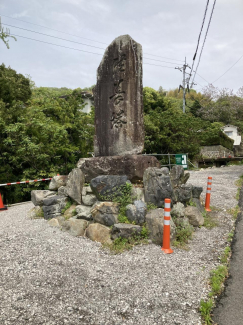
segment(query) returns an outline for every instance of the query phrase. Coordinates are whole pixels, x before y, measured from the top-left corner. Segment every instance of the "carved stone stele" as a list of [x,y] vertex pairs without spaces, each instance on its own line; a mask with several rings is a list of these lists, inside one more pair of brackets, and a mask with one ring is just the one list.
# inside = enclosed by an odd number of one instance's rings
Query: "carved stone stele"
[[124,35],[117,38],[108,46],[106,50],[97,72],[97,83],[94,90],[95,110],[95,131],[94,148],[95,156],[106,156],[125,155],[130,154],[134,155],[139,154],[143,151],[144,145],[143,101],[142,70],[142,47],[128,35]]

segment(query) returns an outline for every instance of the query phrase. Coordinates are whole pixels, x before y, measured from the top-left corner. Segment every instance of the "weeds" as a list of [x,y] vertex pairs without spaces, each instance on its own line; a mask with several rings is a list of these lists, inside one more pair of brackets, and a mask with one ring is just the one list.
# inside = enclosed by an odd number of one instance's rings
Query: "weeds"
[[207,301],[201,300],[200,302],[200,306],[199,310],[201,313],[202,317],[207,325],[208,325],[212,324],[211,311],[213,307],[213,301],[214,300],[210,299]]
[[234,235],[234,231],[233,231],[229,233],[228,236],[227,241],[230,242],[233,240]]
[[147,229],[145,232],[145,229],[143,234],[142,235],[142,231],[140,236],[135,236],[128,238],[123,238],[119,237],[114,240],[112,244],[106,245],[104,245],[104,247],[108,247],[112,253],[113,252],[114,254],[118,254],[123,252],[127,250],[131,250],[134,246],[144,244],[148,244],[147,235]]
[[231,249],[228,245],[224,250],[224,251],[220,259],[221,263],[223,264],[227,264],[229,258],[231,253]]
[[150,202],[145,204],[147,204],[147,211],[154,210],[152,209],[157,209],[158,207],[154,204]]
[[71,207],[72,203],[70,200],[66,203],[65,207],[61,210],[62,215],[63,214],[64,214],[66,210],[67,210]]
[[187,244],[189,239],[192,239],[193,229],[193,227],[189,224],[181,220],[174,219],[174,221],[176,225],[176,238],[173,242],[172,245],[178,248],[187,249]]
[[240,209],[238,205],[237,204],[235,208],[228,209],[227,212],[228,213],[232,215],[234,220],[236,220],[239,212],[240,212]]

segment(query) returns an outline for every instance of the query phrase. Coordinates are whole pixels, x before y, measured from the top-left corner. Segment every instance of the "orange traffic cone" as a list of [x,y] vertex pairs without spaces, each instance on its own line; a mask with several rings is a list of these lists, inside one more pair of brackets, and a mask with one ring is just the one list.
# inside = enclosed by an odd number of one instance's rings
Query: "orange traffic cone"
[[209,212],[211,211],[210,206],[211,191],[212,181],[212,177],[208,177],[207,188],[206,193],[205,206],[205,210]]
[[163,236],[163,243],[162,248],[161,248],[164,253],[169,254],[173,253],[173,251],[170,247],[170,220],[171,200],[169,199],[165,199],[164,215],[164,219]]
[[7,206],[4,206],[4,205],[2,201],[1,192],[0,195],[0,211],[5,210],[7,210]]

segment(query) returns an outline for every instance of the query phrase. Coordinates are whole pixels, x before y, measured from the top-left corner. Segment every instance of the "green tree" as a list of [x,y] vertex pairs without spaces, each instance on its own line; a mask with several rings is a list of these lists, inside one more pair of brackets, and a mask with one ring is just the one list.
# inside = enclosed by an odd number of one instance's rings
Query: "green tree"
[[18,40],[13,36],[10,35],[10,33],[9,29],[5,29],[5,31],[3,27],[2,28],[1,20],[1,16],[0,19],[0,38],[4,43],[9,50],[9,38],[13,38],[16,42]]

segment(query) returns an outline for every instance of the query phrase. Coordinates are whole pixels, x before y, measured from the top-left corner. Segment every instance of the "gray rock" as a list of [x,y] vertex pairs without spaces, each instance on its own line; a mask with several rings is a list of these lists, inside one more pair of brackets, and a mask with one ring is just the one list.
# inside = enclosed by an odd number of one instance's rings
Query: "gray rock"
[[103,244],[112,244],[112,241],[110,237],[111,231],[111,229],[105,226],[98,223],[93,223],[95,224],[90,224],[87,228],[85,232],[85,236],[91,240],[99,242]]
[[92,194],[93,193],[91,187],[89,186],[84,186],[82,190],[82,196],[84,196],[88,194]]
[[83,236],[85,232],[85,229],[88,227],[89,223],[87,220],[80,220],[73,218],[68,219],[70,220],[65,221],[62,225],[62,229],[68,232],[73,236]]
[[145,203],[144,202],[140,200],[137,200],[133,203],[135,204],[131,204],[127,205],[126,210],[126,215],[127,217],[130,222],[134,222],[139,225],[142,225],[145,221],[145,216],[147,211],[147,207]]
[[144,202],[145,201],[144,196],[144,188],[138,187],[134,187],[133,185],[131,192],[132,201],[133,200],[140,200]]
[[170,179],[170,176],[167,175],[167,172],[165,168],[160,169],[158,168],[150,167],[148,168],[147,168],[144,174],[143,181],[145,192],[145,202],[148,203],[152,203],[158,207],[163,207],[165,198],[170,198],[173,202],[175,198],[172,186]]
[[198,209],[197,207],[189,206],[185,208],[185,215],[188,219],[190,224],[196,227],[201,226],[204,224],[204,219],[202,214]]
[[61,226],[57,218],[53,218],[49,220],[48,223],[51,227],[54,227],[61,228]]
[[98,203],[94,205],[91,211],[92,216],[95,221],[102,224],[106,226],[111,226],[118,222],[119,205],[117,203],[111,202],[98,202]]
[[190,176],[190,173],[186,171],[185,173],[183,166],[179,165],[176,165],[172,167],[170,174],[171,181],[173,188],[180,186],[186,183]]
[[82,196],[82,203],[87,206],[92,206],[97,200],[96,196],[93,194],[88,194],[84,196]]
[[75,168],[69,173],[66,187],[66,191],[67,195],[73,199],[73,200],[79,204],[83,203],[82,202],[82,192],[83,186],[85,181],[83,172],[78,168]]
[[81,205],[77,205],[76,207],[76,211],[77,215],[76,214],[75,218],[80,219],[84,219],[89,221],[93,220],[91,212],[91,208],[93,207]]
[[192,189],[192,197],[195,198],[200,199],[200,196],[203,191],[203,187],[195,186],[193,186]]
[[142,48],[140,44],[136,42],[128,35],[123,35],[116,38],[107,48],[97,71],[97,83],[94,90],[95,122],[95,127],[94,150],[95,156],[111,156],[129,154],[138,154],[142,152],[144,147],[143,99],[142,72]]
[[205,210],[200,201],[198,198],[193,198],[192,197],[191,202],[193,202],[201,213],[205,212]]
[[171,216],[173,217],[180,218],[184,217],[185,213],[185,209],[184,205],[180,202],[177,202],[177,203],[173,205],[173,207],[171,211]]
[[44,219],[50,219],[59,215],[61,215],[61,208],[60,204],[56,204],[48,206],[43,206],[44,215]]
[[118,223],[119,224],[114,224],[111,231],[111,239],[121,238],[125,238],[127,239],[133,236],[139,236],[141,233],[142,227],[141,227],[137,225],[128,224]]
[[66,186],[67,178],[68,177],[63,175],[61,176],[54,176],[51,181],[49,185],[49,190],[57,190],[62,186]]
[[68,196],[66,190],[66,186],[62,186],[58,188],[58,195],[61,196]]
[[68,200],[68,198],[66,197],[61,196],[57,195],[54,196],[50,197],[49,197],[43,200],[43,204],[44,206],[48,206],[58,204],[60,204],[62,210],[64,208]]
[[[156,244],[162,246],[163,237],[164,219],[164,209],[159,208],[149,211],[146,216],[146,225],[149,233],[149,237],[155,245]],[[171,241],[175,239],[176,233],[176,227],[171,217],[170,222],[170,230],[171,228],[170,237]]]
[[93,192],[96,196],[98,200],[103,201],[111,201],[116,197],[122,195],[121,188],[123,186],[128,182],[129,182],[127,176],[123,175],[124,176],[116,175],[105,175],[103,176],[99,176],[91,180],[90,185]]
[[181,185],[181,186],[174,189],[175,197],[176,195],[176,200],[177,202],[181,202],[185,204],[189,202],[191,200],[192,196],[192,186],[191,184],[187,184],[185,185]]
[[43,204],[43,200],[48,197],[53,196],[57,194],[55,191],[43,190],[35,190],[31,191],[31,200],[35,206],[42,206]]

